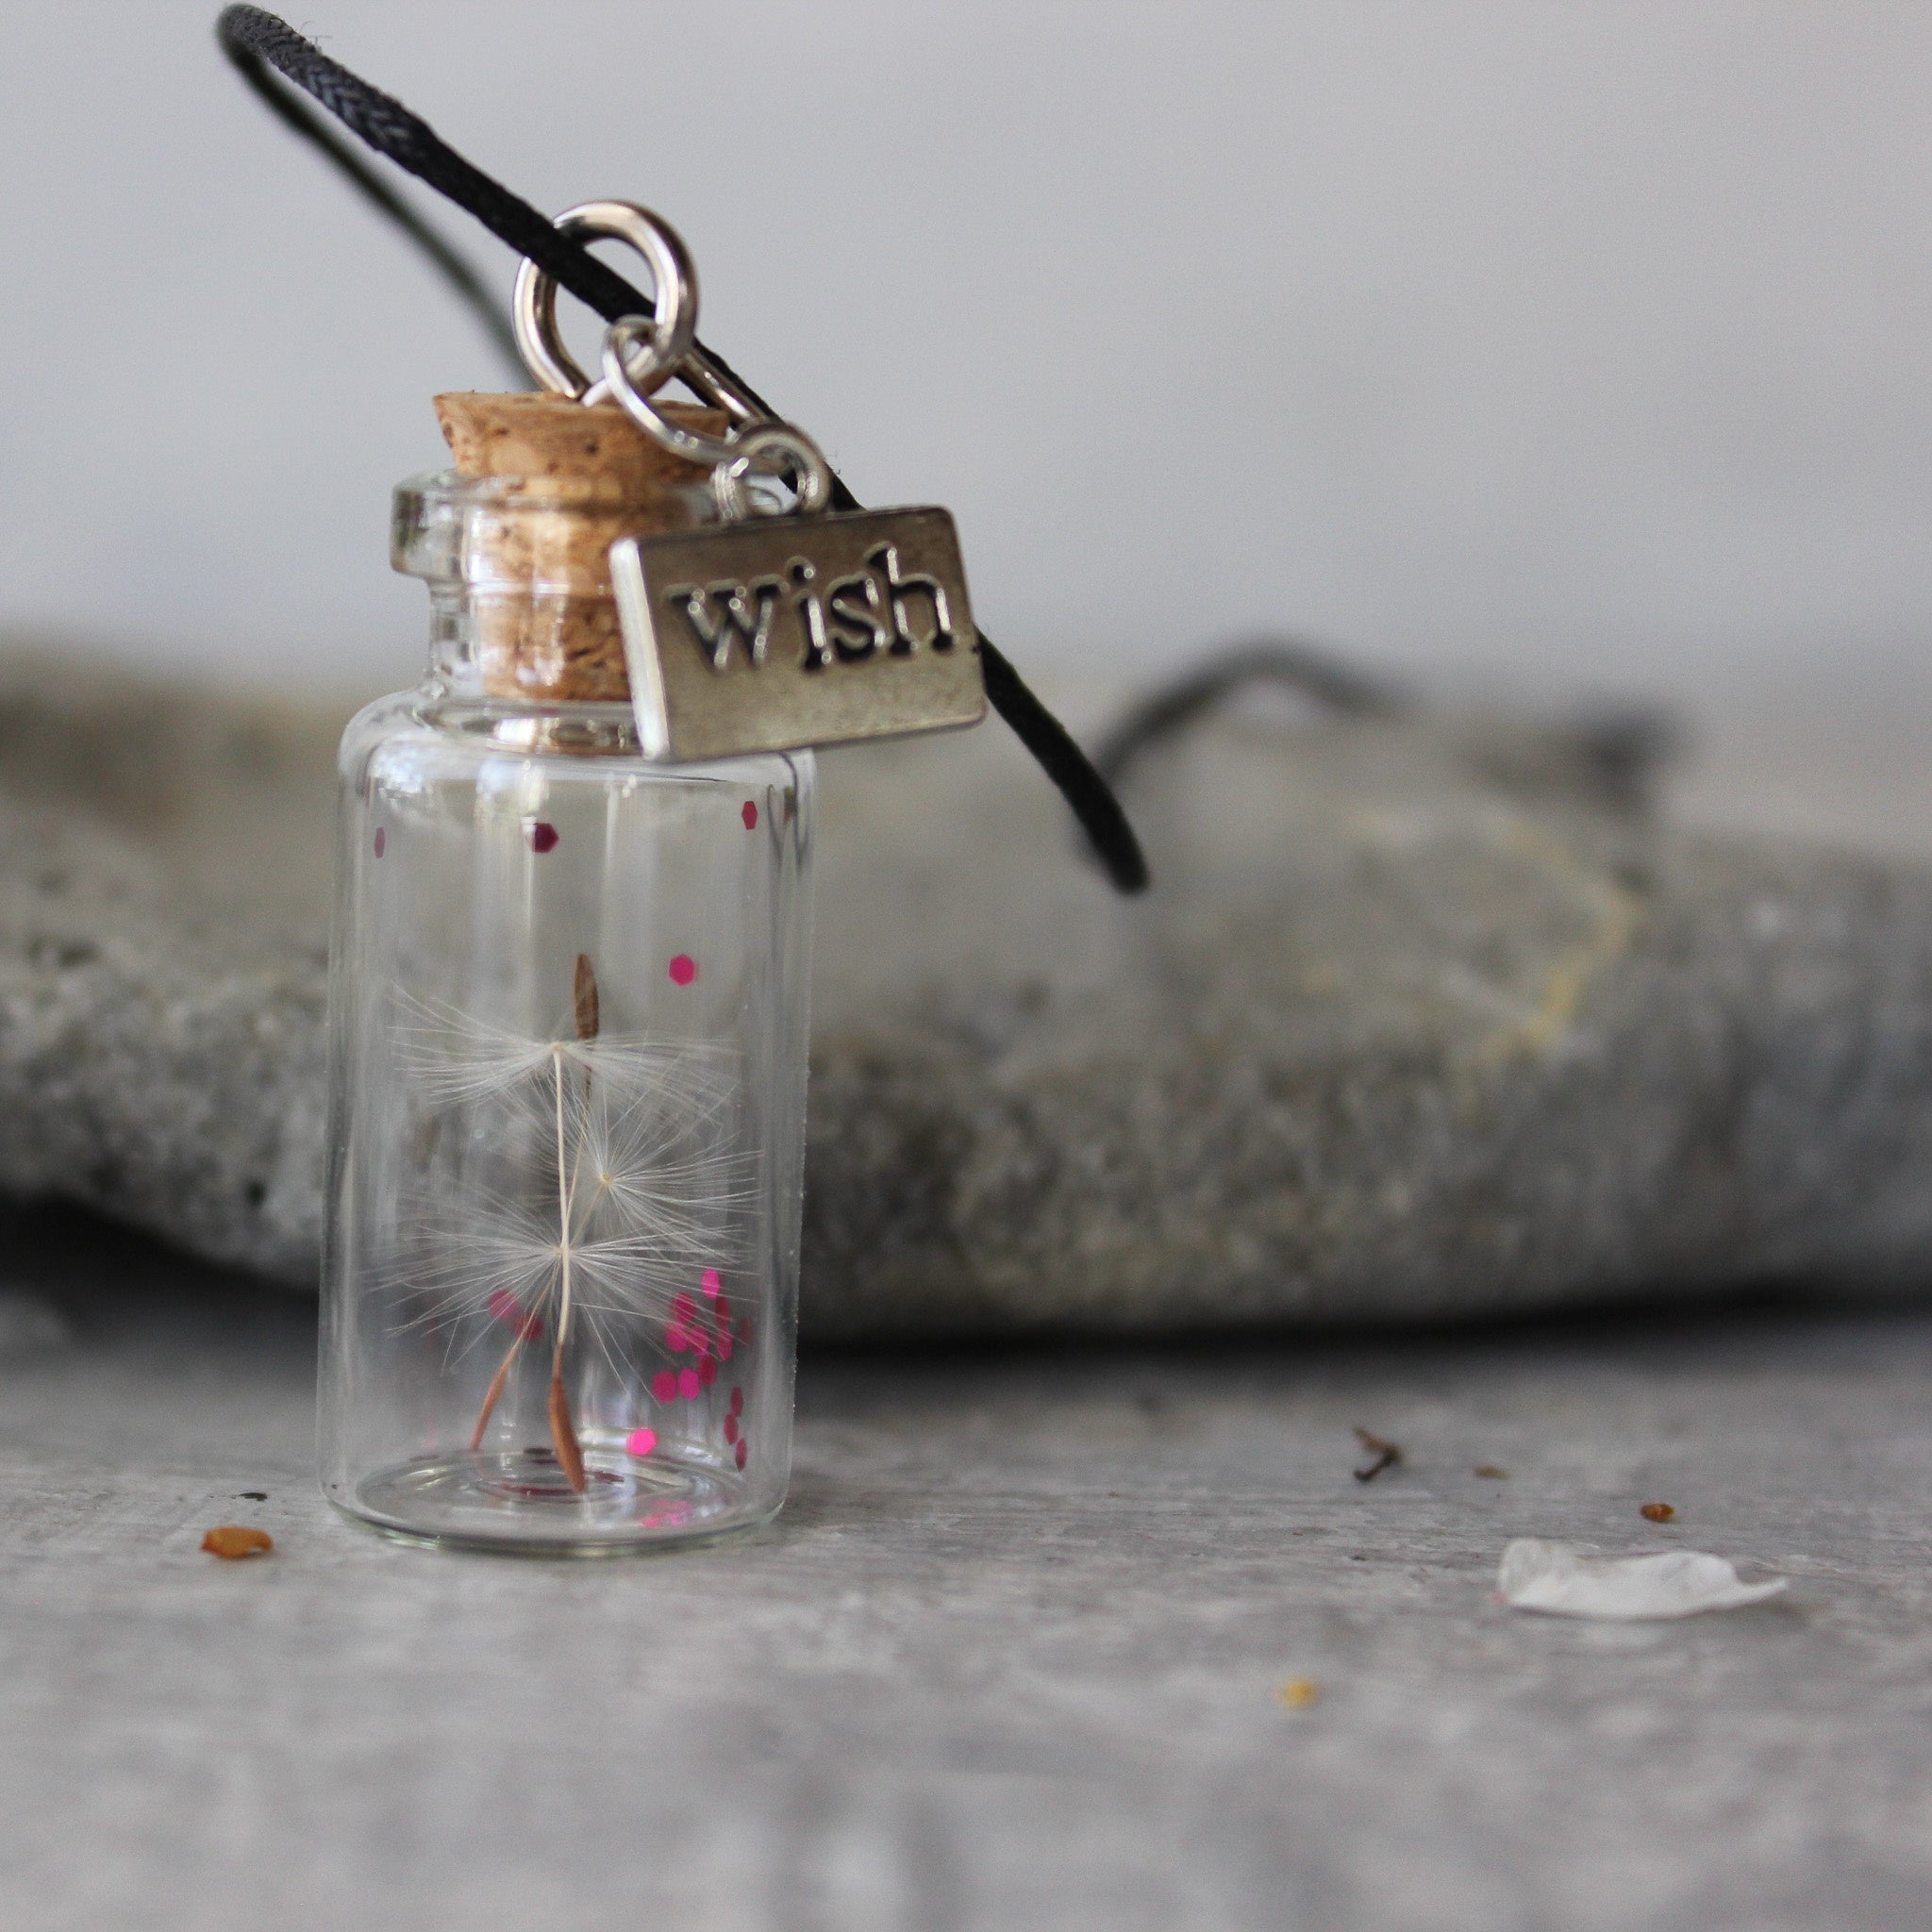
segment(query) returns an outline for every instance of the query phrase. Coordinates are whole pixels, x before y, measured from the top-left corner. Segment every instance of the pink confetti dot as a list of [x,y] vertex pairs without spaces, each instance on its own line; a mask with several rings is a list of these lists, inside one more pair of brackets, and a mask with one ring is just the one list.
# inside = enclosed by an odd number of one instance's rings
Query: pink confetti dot
[[737,1468],[741,1471],[744,1467],[747,1457],[747,1444],[741,1438],[737,1444],[735,1452],[735,1460]]
[[681,1352],[686,1348],[691,1339],[688,1331],[682,1323],[673,1322],[667,1325],[664,1338],[666,1346],[673,1352]]
[[727,1442],[735,1443],[739,1434],[739,1422],[736,1413],[730,1413],[725,1419],[724,1425],[724,1434]]
[[758,813],[757,804],[748,800],[741,807],[741,819],[746,830],[756,830],[758,821]]
[[722,1287],[722,1274],[717,1268],[706,1268],[701,1275],[700,1286],[702,1292],[708,1298],[715,1299],[719,1296]]
[[378,825],[374,836],[374,855],[378,860],[385,855],[387,841],[386,828]]
[[696,1306],[692,1297],[688,1293],[680,1293],[675,1298],[672,1307],[673,1314],[679,1321],[689,1323],[693,1319],[696,1313]]
[[659,1404],[667,1404],[676,1399],[678,1391],[678,1378],[672,1371],[659,1371],[653,1378],[652,1388],[654,1397]]
[[741,1387],[734,1386],[730,1397],[730,1411],[734,1416],[741,1411],[744,1404],[744,1398]]
[[708,1356],[700,1363],[698,1374],[701,1384],[706,1387],[711,1386],[717,1378],[718,1370],[716,1361]]
[[721,1330],[717,1341],[717,1351],[720,1360],[729,1360],[733,1352],[734,1345],[728,1333]]
[[525,1310],[515,1295],[499,1288],[489,1295],[487,1305],[490,1312],[498,1321],[514,1328],[521,1340],[527,1341],[539,1339],[544,1330],[541,1316]]
[[534,853],[544,854],[556,848],[559,841],[559,833],[554,824],[541,820],[528,822],[527,828],[528,842]]
[[668,970],[670,978],[680,987],[688,986],[696,978],[697,969],[695,961],[688,955],[680,954],[671,959]]
[[701,1383],[697,1370],[687,1368],[678,1373],[676,1380],[678,1392],[685,1400],[694,1400],[700,1392]]
[[692,1352],[702,1357],[708,1358],[710,1352],[710,1341],[702,1330],[693,1327],[689,1332],[689,1346]]
[[658,1439],[656,1431],[647,1426],[641,1426],[629,1433],[625,1440],[626,1450],[632,1457],[641,1458],[649,1456],[657,1448]]

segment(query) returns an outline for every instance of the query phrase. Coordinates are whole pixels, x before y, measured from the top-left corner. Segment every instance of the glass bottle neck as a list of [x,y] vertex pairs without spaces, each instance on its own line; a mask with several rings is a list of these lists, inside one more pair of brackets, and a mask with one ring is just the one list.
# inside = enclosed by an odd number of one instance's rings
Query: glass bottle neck
[[625,704],[630,695],[608,566],[609,546],[620,537],[716,522],[716,506],[704,487],[666,488],[646,502],[625,501],[512,477],[463,478],[447,472],[406,481],[395,492],[391,558],[396,570],[424,578],[431,592],[430,681],[452,693],[541,706]]

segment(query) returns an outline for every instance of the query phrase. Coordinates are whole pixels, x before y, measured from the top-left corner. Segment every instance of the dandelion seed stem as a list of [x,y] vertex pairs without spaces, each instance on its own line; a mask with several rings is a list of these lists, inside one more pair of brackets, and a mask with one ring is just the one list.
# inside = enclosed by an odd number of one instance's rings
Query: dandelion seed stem
[[512,1341],[488,1389],[477,1416],[470,1444],[471,1454],[478,1452],[488,1424],[502,1394],[513,1363],[524,1339],[519,1333]]
[[549,1418],[553,1441],[559,1463],[572,1489],[580,1494],[586,1491],[586,1477],[580,1444],[577,1441],[575,1423],[562,1378],[560,1361],[554,1363],[549,1394]]
[[556,1141],[559,1224],[558,1233],[559,1303],[555,1352],[556,1363],[560,1364],[570,1319],[572,1293],[571,1266],[573,1257],[571,1185],[571,1170],[566,1152],[565,1113],[565,1074],[562,1051],[558,1049],[554,1053]]
[[560,1047],[554,1050],[557,1156],[559,1224],[558,1236],[559,1297],[549,1400],[549,1417],[554,1442],[561,1465],[573,1490],[582,1493],[586,1486],[581,1451],[563,1382],[563,1356],[572,1308],[572,1177],[566,1152],[564,1057]]

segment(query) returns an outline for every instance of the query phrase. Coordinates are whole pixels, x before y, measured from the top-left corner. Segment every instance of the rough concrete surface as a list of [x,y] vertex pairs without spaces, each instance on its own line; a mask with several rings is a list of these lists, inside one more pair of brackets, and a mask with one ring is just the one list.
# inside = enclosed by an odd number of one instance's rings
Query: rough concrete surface
[[[1931,1316],[1798,1309],[1506,1325],[1397,1341],[1248,1339],[806,1358],[792,1503],[771,1531],[708,1550],[589,1564],[440,1556],[389,1544],[331,1516],[309,1474],[311,1311],[123,1241],[11,1226],[0,1347],[0,1924],[45,1932],[341,1932],[641,1924],[742,1932],[1888,1932],[1923,1924],[1932,1886]],[[1501,1548],[1520,1533],[1620,1551],[1703,1547],[1793,1583],[1774,1602],[1676,1624],[1600,1625],[1513,1613],[1491,1598]],[[275,1556],[228,1565],[199,1553],[203,1530],[225,1521],[269,1528]],[[1399,1441],[1403,1463],[1359,1484],[1357,1424]],[[1283,1703],[1287,1679],[1312,1680],[1313,1702]]]
[[[1120,902],[1076,855],[1061,806],[1002,728],[826,758],[803,1320],[820,1338],[1068,1329],[1181,1329],[1205,1322],[1503,1309],[1800,1274],[1862,1288],[1923,1283],[1932,1257],[1932,872],[1908,860],[1689,836],[1616,806],[1564,734],[1424,717],[1323,723],[1241,716],[1205,723],[1145,759],[1128,791],[1158,878],[1147,900]],[[0,1184],[18,1194],[79,1200],[211,1257],[299,1283],[312,1278],[321,1211],[323,958],[333,717],[18,660],[0,672]]]

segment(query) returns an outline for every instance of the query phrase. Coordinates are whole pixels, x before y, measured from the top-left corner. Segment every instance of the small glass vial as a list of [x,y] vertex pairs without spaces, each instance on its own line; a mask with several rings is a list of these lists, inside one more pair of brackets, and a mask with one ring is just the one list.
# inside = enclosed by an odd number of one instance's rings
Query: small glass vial
[[813,773],[810,754],[765,754],[691,767],[640,758],[604,558],[613,534],[707,520],[709,495],[612,410],[532,396],[441,402],[459,466],[500,472],[421,478],[397,491],[393,560],[433,593],[433,662],[423,685],[365,708],[344,734],[331,990],[331,1134],[320,1394],[322,1484],[333,1503],[367,1524],[421,1541],[591,1555],[715,1535],[770,1519],[788,1486],[805,1107]]

